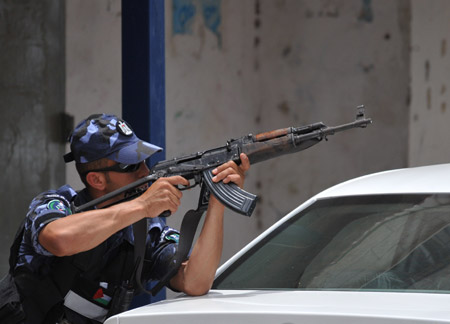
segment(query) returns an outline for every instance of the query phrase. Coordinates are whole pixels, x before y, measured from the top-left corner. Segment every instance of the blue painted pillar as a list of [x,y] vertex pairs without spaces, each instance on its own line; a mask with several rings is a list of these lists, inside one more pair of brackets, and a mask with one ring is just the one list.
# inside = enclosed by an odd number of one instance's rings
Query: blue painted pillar
[[[165,67],[164,0],[122,0],[122,117],[131,124],[136,134],[143,139],[161,147],[165,148]],[[131,306],[136,307],[166,298],[164,289],[157,296],[143,295],[136,297]],[[165,158],[165,152],[154,154],[149,163],[151,165]]]

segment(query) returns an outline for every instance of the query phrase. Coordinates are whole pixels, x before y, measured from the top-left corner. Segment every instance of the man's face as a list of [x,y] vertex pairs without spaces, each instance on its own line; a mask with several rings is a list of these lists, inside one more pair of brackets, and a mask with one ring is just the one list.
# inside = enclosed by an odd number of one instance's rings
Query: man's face
[[[111,192],[122,187],[138,180],[148,175],[149,174],[149,170],[145,162],[141,162],[138,170],[131,172],[118,172],[108,171],[106,175],[107,179],[108,179],[106,191]],[[117,163],[112,161],[111,166]]]

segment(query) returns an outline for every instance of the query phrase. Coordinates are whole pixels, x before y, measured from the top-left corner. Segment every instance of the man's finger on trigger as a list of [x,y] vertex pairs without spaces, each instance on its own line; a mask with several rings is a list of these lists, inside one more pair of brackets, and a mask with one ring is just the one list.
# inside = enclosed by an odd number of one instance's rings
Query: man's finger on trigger
[[189,185],[189,181],[183,177],[181,176],[173,176],[166,179],[173,185],[182,185],[187,186]]

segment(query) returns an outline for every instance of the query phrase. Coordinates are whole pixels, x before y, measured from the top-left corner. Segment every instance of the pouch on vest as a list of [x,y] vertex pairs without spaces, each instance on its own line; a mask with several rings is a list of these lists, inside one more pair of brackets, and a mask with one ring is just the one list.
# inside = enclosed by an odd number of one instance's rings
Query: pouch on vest
[[17,287],[14,279],[12,275],[15,264],[17,259],[17,255],[24,230],[25,218],[21,223],[18,230],[15,235],[13,243],[10,249],[9,263],[10,267],[8,274],[0,281],[0,323],[9,324],[15,324],[24,323],[25,316]]
[[5,324],[15,324],[24,323],[25,317],[17,288],[11,274],[8,273],[0,282],[0,323]]

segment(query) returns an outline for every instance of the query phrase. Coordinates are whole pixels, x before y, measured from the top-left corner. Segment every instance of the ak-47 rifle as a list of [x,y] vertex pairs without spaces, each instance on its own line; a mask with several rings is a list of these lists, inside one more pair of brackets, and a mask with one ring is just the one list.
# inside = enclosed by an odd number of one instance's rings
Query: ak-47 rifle
[[[225,184],[221,182],[215,184],[212,180],[212,170],[218,166],[231,160],[240,163],[240,153],[245,153],[253,164],[284,155],[304,150],[320,142],[328,136],[336,133],[354,128],[365,128],[373,121],[365,116],[364,106],[358,106],[356,120],[346,124],[330,127],[321,122],[316,123],[305,126],[284,128],[255,135],[250,134],[241,138],[228,140],[224,146],[197,153],[160,162],[152,167],[148,176],[92,201],[79,207],[73,206],[73,211],[78,212],[90,209],[97,205],[126,192],[127,200],[135,198],[142,193],[141,187],[162,177],[181,175],[192,183],[183,190],[199,185],[201,186],[201,193],[197,210],[189,210],[183,219],[180,234],[180,241],[174,262],[176,269],[170,273],[152,290],[152,295],[156,293],[175,273],[189,252],[199,219],[208,206],[210,192],[227,207],[240,214],[250,216],[255,208],[257,196],[242,189],[232,183]],[[144,223],[142,233],[145,247],[146,228]],[[142,264],[137,272],[136,279],[140,278]],[[171,214],[167,211],[160,216],[167,216]],[[135,241],[138,238],[135,230]],[[136,241],[135,246],[139,245]]]

